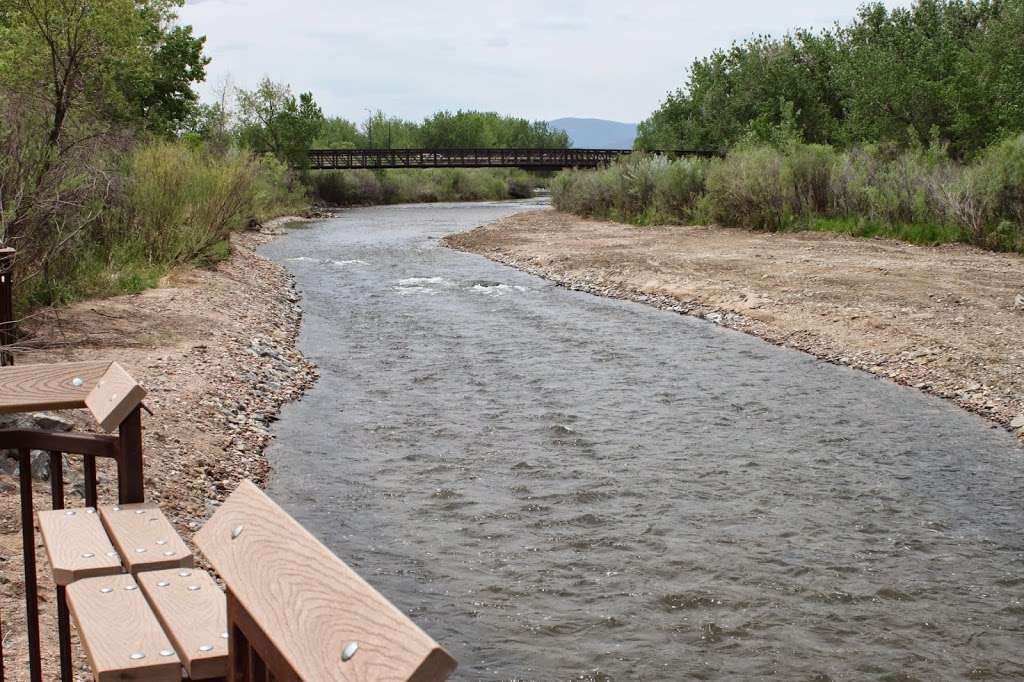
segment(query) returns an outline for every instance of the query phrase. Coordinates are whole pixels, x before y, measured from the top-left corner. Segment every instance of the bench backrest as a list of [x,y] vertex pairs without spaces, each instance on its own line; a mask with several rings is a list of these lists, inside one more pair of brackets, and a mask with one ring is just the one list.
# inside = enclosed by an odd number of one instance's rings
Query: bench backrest
[[241,484],[193,539],[226,584],[228,596],[228,624],[232,647],[228,680],[268,679],[317,681],[338,680],[443,680],[455,669],[455,661],[444,649],[249,481]]

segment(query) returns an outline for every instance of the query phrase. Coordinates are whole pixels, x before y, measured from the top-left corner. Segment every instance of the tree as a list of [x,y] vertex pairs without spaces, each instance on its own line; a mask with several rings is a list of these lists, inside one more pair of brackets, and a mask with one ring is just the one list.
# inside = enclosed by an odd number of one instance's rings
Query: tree
[[301,167],[307,163],[307,154],[323,125],[324,119],[321,109],[315,102],[311,93],[302,93],[296,100],[289,85],[273,82],[266,76],[254,91],[238,90],[237,94],[240,125],[240,138],[243,144],[260,153],[272,153],[282,161]]

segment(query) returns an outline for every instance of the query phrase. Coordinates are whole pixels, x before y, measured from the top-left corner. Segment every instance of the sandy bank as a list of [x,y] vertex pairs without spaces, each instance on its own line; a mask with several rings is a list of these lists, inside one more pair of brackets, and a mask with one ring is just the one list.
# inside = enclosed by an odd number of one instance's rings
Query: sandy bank
[[966,246],[920,247],[887,240],[863,240],[825,233],[764,233],[712,227],[639,228],[615,223],[591,221],[551,210],[521,214],[444,240],[449,247],[482,255],[541,276],[568,287],[600,295],[633,300],[700,317],[839,364],[852,366],[948,399],[1013,431],[1024,441],[1024,309],[1014,300],[1024,289],[1024,256],[988,252]]
[[[270,238],[284,221],[278,220],[260,231],[235,235],[233,256],[213,269],[185,269],[174,272],[158,288],[136,295],[84,302],[65,309],[48,311],[27,322],[27,350],[16,357],[19,364],[113,358],[122,363],[149,392],[145,403],[155,414],[143,416],[147,499],[160,503],[186,541],[241,479],[265,480],[268,468],[261,452],[270,439],[269,426],[283,403],[298,397],[315,378],[315,371],[295,349],[301,315],[291,278],[282,268],[255,254],[254,249]],[[8,679],[27,679],[27,656],[22,607],[21,548],[16,479],[0,473],[0,601]],[[47,659],[46,678],[55,676],[55,616],[46,560],[40,547],[42,634]],[[101,497],[113,502],[115,471],[101,467]],[[36,483],[36,508],[49,508],[48,484]],[[65,477],[72,491],[81,474],[72,470]],[[88,424],[84,415],[60,413],[81,424]],[[71,505],[83,504],[73,493],[68,497]]]

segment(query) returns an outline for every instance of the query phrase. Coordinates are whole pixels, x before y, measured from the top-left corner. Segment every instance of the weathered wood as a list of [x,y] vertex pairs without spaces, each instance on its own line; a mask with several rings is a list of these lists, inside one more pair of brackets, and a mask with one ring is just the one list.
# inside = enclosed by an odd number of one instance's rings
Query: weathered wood
[[[89,361],[68,363],[21,365],[0,368],[0,413],[8,413],[80,408],[84,407],[86,397],[110,366],[110,361]],[[76,385],[76,378],[81,380],[80,385]]]
[[168,570],[139,573],[136,578],[156,616],[173,644],[191,680],[201,680],[224,677],[227,673],[228,634],[225,596],[209,574],[199,569],[172,569]]
[[[298,677],[308,682],[335,680],[443,680],[454,670],[456,663],[438,644],[250,482],[243,482],[193,539],[217,571],[240,606]],[[341,660],[342,653],[351,642],[358,643],[358,652],[347,662]],[[260,651],[269,668],[272,657]]]
[[100,507],[101,520],[110,538],[130,573],[176,568],[190,568],[193,564],[193,556],[157,505],[150,503],[135,504],[106,506]]
[[83,408],[87,407],[103,430],[109,432],[118,426],[122,420],[141,404],[146,392],[118,363],[107,361],[90,361],[69,363],[27,365],[0,367],[0,413],[10,413]]
[[128,415],[141,404],[147,392],[117,363],[113,361],[84,401],[101,428],[107,432],[117,428]]
[[65,586],[84,578],[122,573],[120,557],[111,543],[96,511],[90,508],[64,509],[38,512],[39,526],[56,585]]
[[67,587],[67,593],[70,610],[78,626],[78,631],[93,673],[93,678],[98,682],[120,682],[134,680],[141,682],[181,682],[181,662],[135,581],[129,574],[80,580]]

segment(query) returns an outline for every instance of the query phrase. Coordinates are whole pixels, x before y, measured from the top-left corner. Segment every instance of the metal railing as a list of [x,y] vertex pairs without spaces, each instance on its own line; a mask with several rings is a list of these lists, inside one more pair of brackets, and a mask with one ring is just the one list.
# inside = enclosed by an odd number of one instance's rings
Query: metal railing
[[[42,682],[43,678],[39,617],[39,593],[36,557],[32,468],[32,451],[48,452],[51,505],[53,509],[65,509],[64,468],[65,455],[82,457],[85,506],[95,508],[98,502],[97,458],[113,459],[117,466],[118,501],[122,504],[144,502],[144,490],[140,408],[136,407],[120,425],[118,436],[77,433],[58,433],[25,429],[0,430],[0,450],[12,450],[17,453],[23,554],[26,637],[28,641],[30,678],[34,682]],[[57,585],[56,598],[60,660],[60,679],[64,682],[73,681],[70,624],[65,588]],[[0,625],[0,682],[4,680],[4,659],[2,625]]]
[[[544,148],[514,149],[465,148],[461,149],[313,149],[307,154],[309,169],[318,170],[419,168],[517,168],[531,170],[555,170],[565,168],[594,168],[610,164],[619,158],[634,153],[632,149],[548,149]],[[646,153],[658,155],[711,157],[721,155],[715,150],[655,150]]]

